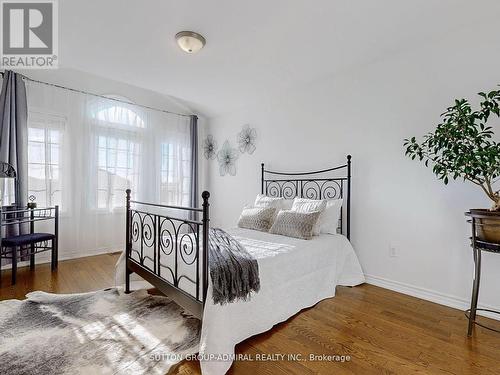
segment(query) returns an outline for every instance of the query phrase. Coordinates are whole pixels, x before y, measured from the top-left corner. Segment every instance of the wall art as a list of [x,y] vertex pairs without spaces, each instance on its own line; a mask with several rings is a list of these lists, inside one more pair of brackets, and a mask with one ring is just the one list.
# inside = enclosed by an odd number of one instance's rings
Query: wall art
[[238,135],[238,139],[239,151],[242,153],[247,153],[252,155],[256,148],[255,142],[256,144],[257,133],[255,128],[251,128],[248,124],[243,126],[242,131]]
[[208,135],[204,141],[203,143],[203,147],[205,158],[208,160],[212,160],[216,157],[217,153],[217,143],[212,135]]
[[228,140],[226,140],[223,145],[221,149],[217,154],[217,159],[218,159],[220,175],[223,176],[227,174],[234,176],[236,175],[236,162],[239,156],[238,149],[232,148]]

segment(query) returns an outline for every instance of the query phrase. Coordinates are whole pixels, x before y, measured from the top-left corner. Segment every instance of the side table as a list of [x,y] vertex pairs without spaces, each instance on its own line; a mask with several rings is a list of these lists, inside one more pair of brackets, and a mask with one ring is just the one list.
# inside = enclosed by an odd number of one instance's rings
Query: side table
[[488,309],[477,308],[481,274],[481,257],[483,251],[487,252],[500,254],[500,244],[486,241],[477,237],[477,227],[484,225],[500,225],[500,220],[498,224],[483,224],[478,220],[477,214],[472,214],[466,211],[465,215],[470,218],[468,221],[472,226],[471,246],[473,251],[474,267],[474,277],[471,302],[470,308],[464,312],[468,320],[468,337],[471,337],[473,332],[473,325],[475,324],[482,327],[496,332],[500,332],[499,330],[476,321],[477,311],[484,311],[496,314],[500,314],[500,311]]

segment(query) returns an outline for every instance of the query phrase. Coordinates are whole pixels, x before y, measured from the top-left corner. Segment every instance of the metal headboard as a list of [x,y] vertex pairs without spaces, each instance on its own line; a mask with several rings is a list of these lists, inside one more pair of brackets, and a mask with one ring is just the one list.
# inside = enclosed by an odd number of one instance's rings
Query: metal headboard
[[[296,197],[312,199],[344,199],[339,224],[340,232],[344,234],[350,240],[350,211],[351,189],[351,155],[347,155],[347,164],[331,168],[317,171],[293,173],[287,172],[278,172],[266,170],[263,162],[261,165],[261,193],[271,197],[282,197],[286,199],[292,199]],[[346,218],[345,229],[343,224],[344,206],[346,214]]]

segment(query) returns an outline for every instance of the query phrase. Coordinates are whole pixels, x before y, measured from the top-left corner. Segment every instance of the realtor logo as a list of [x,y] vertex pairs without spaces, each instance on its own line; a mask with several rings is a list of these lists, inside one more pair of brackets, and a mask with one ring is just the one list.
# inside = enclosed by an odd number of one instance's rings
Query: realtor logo
[[6,69],[16,68],[21,69],[52,69],[57,68],[58,55],[57,4],[56,0],[33,0],[27,1],[17,0],[0,0],[0,18],[2,22],[1,33],[1,46],[0,67]]

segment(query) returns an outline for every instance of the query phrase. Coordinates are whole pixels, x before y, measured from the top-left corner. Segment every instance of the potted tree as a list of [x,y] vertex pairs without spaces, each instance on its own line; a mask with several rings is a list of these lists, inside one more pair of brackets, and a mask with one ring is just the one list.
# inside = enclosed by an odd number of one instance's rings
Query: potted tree
[[426,167],[431,167],[434,174],[446,184],[451,180],[462,179],[478,186],[492,202],[491,209],[470,209],[471,214],[477,218],[478,227],[476,229],[477,236],[485,241],[500,243],[500,190],[495,189],[495,183],[500,175],[500,143],[494,141],[492,127],[487,125],[488,121],[493,115],[500,118],[500,90],[484,93],[479,93],[480,98],[479,109],[473,110],[469,101],[465,99],[455,100],[454,105],[448,108],[441,116],[443,120],[434,131],[424,136],[421,142],[417,141],[415,137],[404,139],[405,155],[423,162]]

